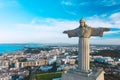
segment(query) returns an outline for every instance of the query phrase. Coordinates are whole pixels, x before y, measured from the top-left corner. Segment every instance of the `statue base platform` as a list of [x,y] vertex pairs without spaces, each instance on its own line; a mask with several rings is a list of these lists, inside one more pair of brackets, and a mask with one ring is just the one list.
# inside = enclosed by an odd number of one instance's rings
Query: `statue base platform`
[[91,73],[84,73],[75,71],[71,71],[70,69],[70,71],[66,71],[62,73],[62,80],[104,80],[104,71],[101,69],[97,69],[99,70],[94,71]]

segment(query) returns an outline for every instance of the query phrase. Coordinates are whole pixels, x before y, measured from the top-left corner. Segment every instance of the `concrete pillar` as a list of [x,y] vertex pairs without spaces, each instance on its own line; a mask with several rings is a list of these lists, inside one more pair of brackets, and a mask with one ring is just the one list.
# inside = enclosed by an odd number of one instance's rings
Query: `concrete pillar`
[[78,68],[79,68],[81,72],[87,72],[90,68],[89,69],[90,62],[89,55],[90,51],[89,46],[89,38],[79,38],[78,52]]

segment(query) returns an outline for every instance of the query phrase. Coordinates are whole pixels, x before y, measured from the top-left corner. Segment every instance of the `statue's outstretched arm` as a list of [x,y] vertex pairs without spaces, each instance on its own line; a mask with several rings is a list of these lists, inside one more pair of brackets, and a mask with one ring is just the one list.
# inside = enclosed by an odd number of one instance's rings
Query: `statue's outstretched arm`
[[65,34],[66,34],[69,32],[67,31],[62,32]]
[[92,36],[98,36],[102,37],[104,32],[110,31],[110,29],[108,28],[92,28],[91,35]]
[[75,30],[69,30],[62,32],[69,35],[67,36],[71,38],[72,37],[76,37],[77,35]]

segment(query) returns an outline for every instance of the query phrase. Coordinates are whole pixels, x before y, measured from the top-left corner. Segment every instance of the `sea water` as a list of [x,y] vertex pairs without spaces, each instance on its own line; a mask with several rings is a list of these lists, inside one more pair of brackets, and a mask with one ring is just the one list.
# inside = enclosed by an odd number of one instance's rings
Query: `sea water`
[[22,50],[26,47],[43,47],[43,45],[41,44],[0,44],[0,54],[9,53],[11,53],[17,51]]

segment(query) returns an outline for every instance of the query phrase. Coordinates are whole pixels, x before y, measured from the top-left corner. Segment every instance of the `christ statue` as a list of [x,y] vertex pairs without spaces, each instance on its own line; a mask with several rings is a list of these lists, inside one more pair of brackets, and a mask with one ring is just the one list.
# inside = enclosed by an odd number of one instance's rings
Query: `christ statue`
[[90,65],[89,67],[90,63],[89,55],[90,53],[89,42],[89,38],[92,36],[98,36],[102,37],[104,32],[107,31],[109,31],[109,28],[94,28],[90,27],[86,24],[84,19],[81,19],[80,22],[80,26],[78,28],[71,30],[64,31],[63,33],[68,34],[68,37],[79,37],[78,52],[78,68],[80,71],[81,72],[89,72],[90,68],[89,69]]

